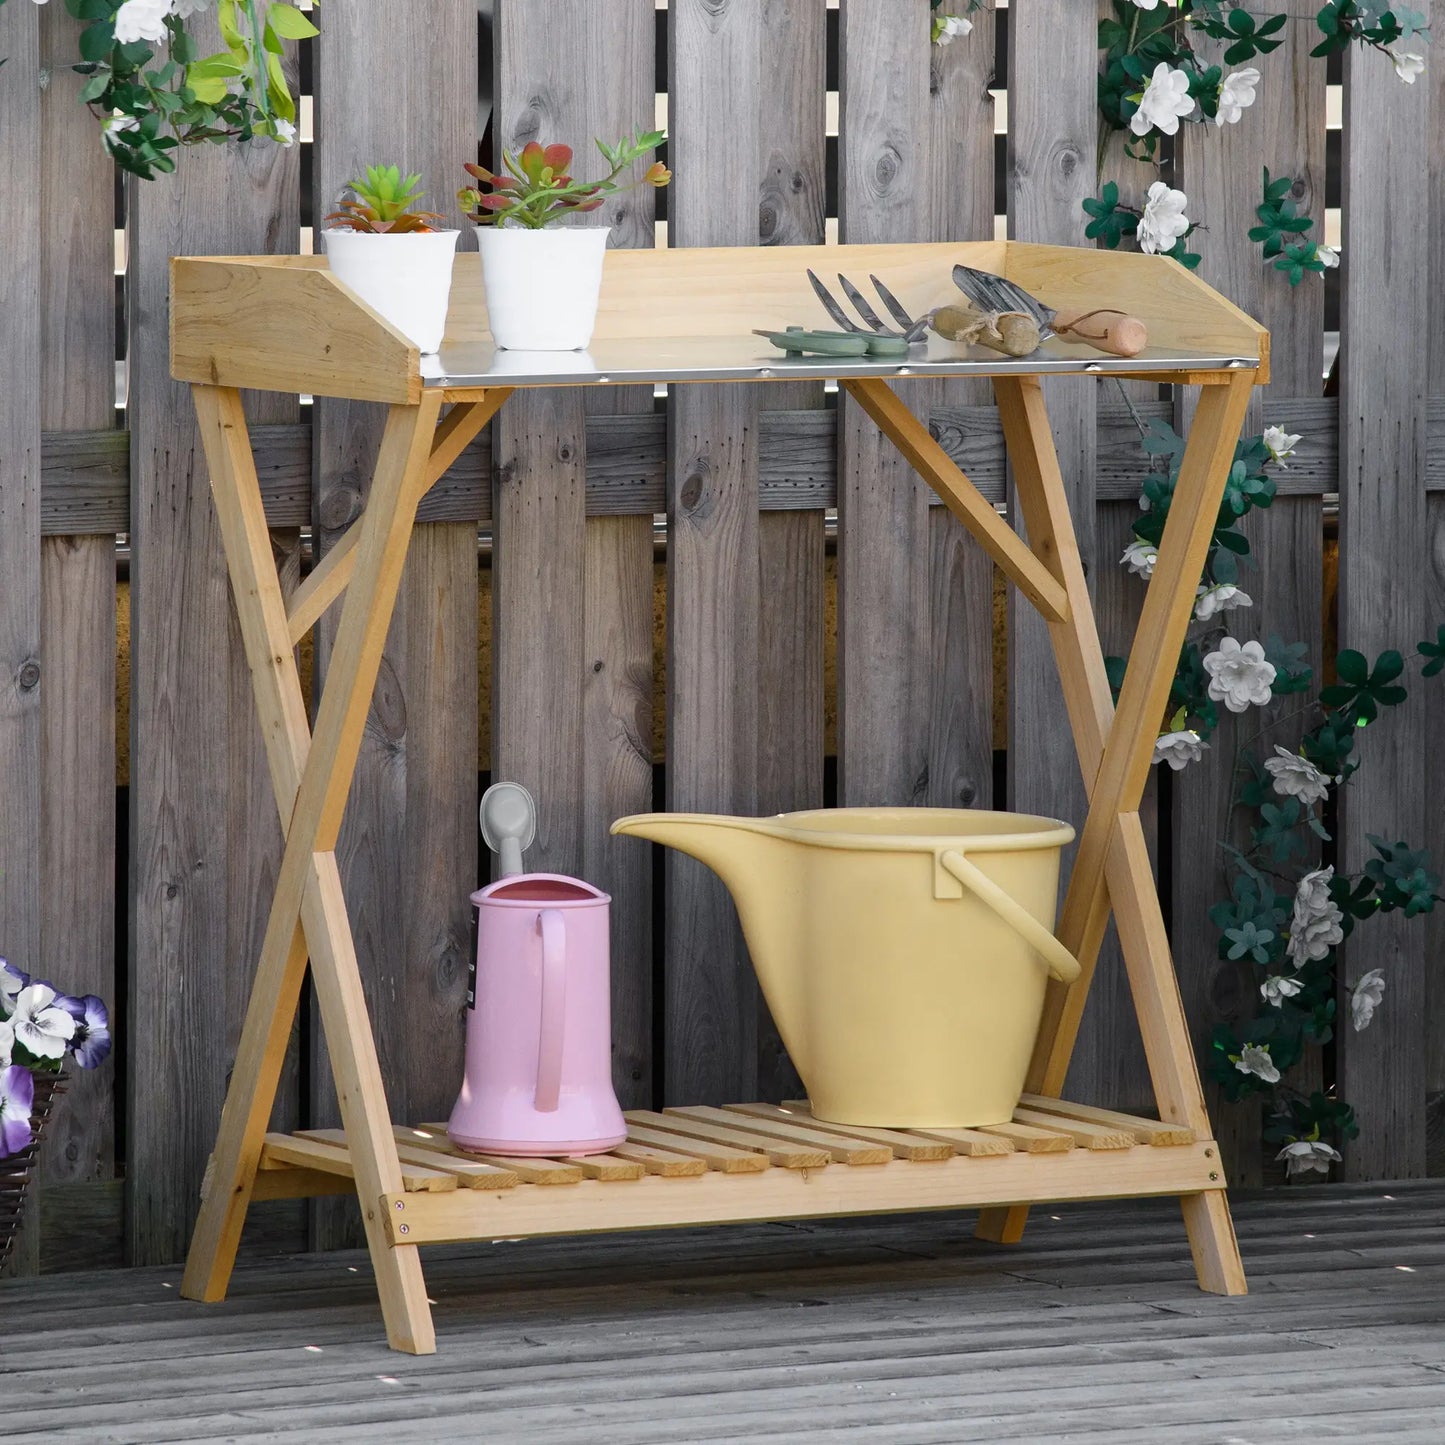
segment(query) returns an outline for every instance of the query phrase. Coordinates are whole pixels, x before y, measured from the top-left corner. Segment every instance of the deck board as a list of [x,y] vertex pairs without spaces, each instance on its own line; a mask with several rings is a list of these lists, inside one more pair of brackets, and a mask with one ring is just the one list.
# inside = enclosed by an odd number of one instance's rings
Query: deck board
[[179,1300],[175,1268],[64,1275],[0,1284],[0,1316],[25,1322],[0,1338],[0,1385],[9,1442],[430,1441],[442,1436],[547,1442],[809,1441],[838,1433],[858,1442],[1075,1441],[1130,1445],[1314,1440],[1439,1442],[1445,1389],[1445,1181],[1404,1186],[1335,1186],[1240,1197],[1234,1202],[1252,1295],[1229,1301],[1196,1291],[1177,1205],[1162,1200],[1038,1208],[1022,1246],[1005,1249],[973,1241],[968,1213],[733,1227],[435,1248],[426,1255],[441,1352],[419,1359],[385,1350],[366,1256],[352,1253],[242,1260],[229,1301],[208,1307]]

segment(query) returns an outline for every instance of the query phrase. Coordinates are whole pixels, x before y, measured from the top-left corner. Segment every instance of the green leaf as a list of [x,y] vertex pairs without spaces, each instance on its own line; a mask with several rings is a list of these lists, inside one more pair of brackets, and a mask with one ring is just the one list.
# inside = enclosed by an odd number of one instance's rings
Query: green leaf
[[82,30],[79,40],[79,50],[82,60],[93,63],[99,63],[108,59],[115,45],[114,25],[109,21],[98,21]]
[[287,39],[298,40],[310,38],[319,34],[317,27],[300,11],[290,4],[274,0],[267,12],[267,25],[279,35]]

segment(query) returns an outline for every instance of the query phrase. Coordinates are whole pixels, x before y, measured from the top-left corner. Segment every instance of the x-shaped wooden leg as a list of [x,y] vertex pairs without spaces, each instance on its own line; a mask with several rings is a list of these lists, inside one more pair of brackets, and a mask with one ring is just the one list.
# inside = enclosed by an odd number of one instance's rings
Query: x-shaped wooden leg
[[[1111,909],[1115,914],[1155,1093],[1163,1120],[1186,1123],[1205,1139],[1211,1132],[1138,812],[1152,755],[1254,379],[1248,371],[1203,388],[1116,712],[1112,702],[1088,591],[1038,377],[998,377],[994,387],[1030,544],[1029,555],[1064,593],[1064,607],[1039,607],[1047,619],[1090,803],[1057,933],[1082,966],[1081,978],[1070,988],[1051,983],[1027,1087],[1030,1092],[1060,1095]],[[1048,593],[1000,546],[991,509],[981,514],[976,489],[883,382],[844,383],[1036,606]],[[1185,1220],[1201,1286],[1218,1293],[1241,1293],[1246,1287],[1220,1173],[1220,1190],[1183,1198]],[[979,1234],[1005,1242],[1021,1238],[1028,1206],[984,1210]]]
[[[442,396],[425,392],[417,406],[391,406],[365,511],[348,535],[342,562],[333,563],[287,614],[269,540],[240,394],[233,389],[196,385],[193,392],[286,844],[252,994],[181,1291],[189,1298],[215,1300],[226,1292],[309,955],[389,1339],[393,1347],[417,1354],[435,1350],[434,1334],[415,1247],[389,1245],[378,1213],[382,1196],[401,1191],[402,1178],[334,852],[418,504],[425,492],[506,399],[505,389],[457,407],[438,428]],[[309,728],[293,647],[296,640],[344,588],[346,595],[313,736]]]

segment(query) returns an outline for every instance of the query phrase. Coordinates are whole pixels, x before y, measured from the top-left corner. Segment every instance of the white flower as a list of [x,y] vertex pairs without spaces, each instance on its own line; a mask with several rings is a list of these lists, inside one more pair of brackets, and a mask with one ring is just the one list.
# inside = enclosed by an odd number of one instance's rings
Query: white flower
[[1317,260],[1324,265],[1326,269],[1333,269],[1339,267],[1341,254],[1338,248],[1321,243],[1316,245],[1315,255]]
[[1333,867],[1327,867],[1304,875],[1297,886],[1286,952],[1297,970],[1307,963],[1324,959],[1331,949],[1343,941],[1343,914],[1331,898],[1329,889],[1333,876]]
[[1146,579],[1152,578],[1158,558],[1158,548],[1153,544],[1136,539],[1127,546],[1120,560],[1130,572]]
[[1193,614],[1196,621],[1206,621],[1219,613],[1234,609],[1252,606],[1252,599],[1234,584],[1219,584],[1209,588],[1201,584],[1197,592],[1197,598]]
[[1201,760],[1203,752],[1208,746],[1194,729],[1186,729],[1161,735],[1156,739],[1152,763],[1166,762],[1172,771],[1180,771],[1190,763]]
[[1276,425],[1266,428],[1261,439],[1274,462],[1280,463],[1293,454],[1302,438],[1300,434],[1289,434],[1281,427]]
[[1189,75],[1181,69],[1173,69],[1165,62],[1159,62],[1139,102],[1139,108],[1130,120],[1130,130],[1141,137],[1155,127],[1165,135],[1174,135],[1178,131],[1180,118],[1189,115],[1196,106],[1189,94]]
[[1286,975],[1268,977],[1260,987],[1261,996],[1272,1006],[1279,1008],[1283,999],[1296,995],[1302,991],[1303,985],[1297,980]]
[[1263,647],[1255,640],[1240,645],[1237,639],[1227,636],[1220,641],[1219,649],[1203,658],[1203,666],[1210,676],[1208,694],[1214,701],[1222,701],[1230,712],[1243,713],[1250,705],[1263,706],[1271,702],[1271,687],[1276,675],[1276,669],[1265,657]]
[[933,43],[940,45],[948,45],[955,37],[968,35],[973,28],[973,22],[966,17],[949,14],[935,17]]
[[1295,1140],[1287,1143],[1275,1157],[1285,1162],[1288,1177],[1316,1172],[1328,1175],[1330,1162],[1340,1162],[1341,1156],[1333,1147],[1317,1139],[1309,1140]]
[[118,43],[125,44],[142,40],[159,41],[166,37],[165,20],[172,12],[172,0],[124,0],[114,19],[115,38]]
[[[14,1040],[14,1028],[8,1021],[0,1021],[0,1071],[11,1066]],[[37,3],[44,3],[44,0],[37,0]]]
[[[1134,5],[1138,8],[1148,11],[1154,10],[1161,1],[1161,0],[1133,0]],[[1177,6],[1178,0],[1162,0],[1163,4],[1173,8]]]
[[0,958],[0,1010],[8,1015],[13,1012],[17,996],[30,980],[12,966],[3,958]]
[[284,147],[291,147],[296,143],[297,129],[293,123],[282,118],[277,118],[273,123],[272,135],[276,142]]
[[1256,1076],[1268,1083],[1277,1083],[1281,1076],[1271,1057],[1268,1044],[1260,1046],[1245,1043],[1240,1057],[1231,1057],[1237,1070],[1242,1073]]
[[1244,110],[1255,103],[1256,89],[1261,79],[1261,73],[1253,67],[1246,67],[1229,75],[1223,80],[1215,119],[1218,126],[1239,121]]
[[1188,203],[1185,193],[1171,188],[1162,180],[1151,184],[1136,234],[1141,250],[1150,254],[1169,251],[1188,230],[1189,222],[1184,210]]
[[1386,53],[1390,56],[1398,78],[1408,84],[1413,84],[1415,80],[1425,69],[1425,58],[1418,53],[1401,51],[1393,46],[1386,48]]
[[21,1043],[34,1057],[56,1059],[63,1057],[66,1044],[74,1034],[75,1020],[64,1008],[53,1006],[55,991],[46,984],[31,984],[18,994],[14,1013],[10,1021],[16,1042]]
[[1385,982],[1382,970],[1374,969],[1365,974],[1354,987],[1351,997],[1351,1009],[1353,1028],[1358,1032],[1368,1027],[1385,991]]
[[1307,808],[1327,796],[1330,780],[1309,760],[1276,744],[1274,750],[1276,756],[1265,761],[1264,769],[1271,774],[1273,791],[1280,796],[1297,798]]

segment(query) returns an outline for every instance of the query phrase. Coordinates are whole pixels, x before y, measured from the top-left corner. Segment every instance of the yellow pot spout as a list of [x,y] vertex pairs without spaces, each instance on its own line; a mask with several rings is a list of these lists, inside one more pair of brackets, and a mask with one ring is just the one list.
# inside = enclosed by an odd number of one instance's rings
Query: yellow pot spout
[[803,986],[799,942],[801,874],[807,846],[790,837],[771,820],[700,814],[659,813],[623,817],[612,824],[611,833],[647,839],[689,854],[716,872],[730,891],[738,911],[755,970],[776,1023],[797,1069],[805,1073],[808,1064],[799,1055],[805,1032],[799,1025]]

